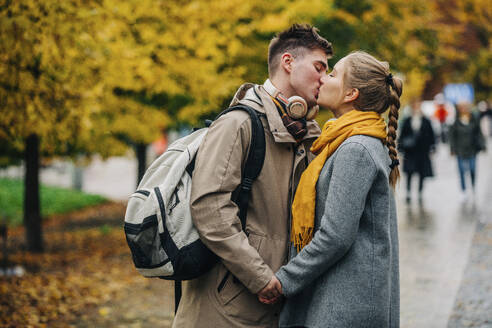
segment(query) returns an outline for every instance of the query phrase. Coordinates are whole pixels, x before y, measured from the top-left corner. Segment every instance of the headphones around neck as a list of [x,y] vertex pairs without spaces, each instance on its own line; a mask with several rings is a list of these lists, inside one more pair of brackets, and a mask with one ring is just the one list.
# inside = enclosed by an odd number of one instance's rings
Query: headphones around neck
[[304,118],[307,120],[311,120],[315,118],[319,111],[319,107],[318,105],[308,108],[307,102],[303,98],[299,96],[293,96],[287,99],[280,92],[272,83],[268,78],[263,86],[268,93],[283,104],[287,113],[287,115],[293,119],[299,119]]

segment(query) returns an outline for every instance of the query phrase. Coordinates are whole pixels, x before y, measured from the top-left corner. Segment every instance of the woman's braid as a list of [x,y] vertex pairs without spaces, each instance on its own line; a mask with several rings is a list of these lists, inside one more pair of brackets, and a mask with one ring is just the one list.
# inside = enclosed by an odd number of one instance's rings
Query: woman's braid
[[394,188],[400,175],[398,166],[399,162],[397,149],[396,144],[397,133],[400,103],[400,97],[402,93],[402,82],[400,78],[391,77],[392,81],[389,85],[390,90],[389,101],[388,128],[386,143],[389,150],[389,155],[392,162],[391,166],[391,170],[389,178],[389,182]]

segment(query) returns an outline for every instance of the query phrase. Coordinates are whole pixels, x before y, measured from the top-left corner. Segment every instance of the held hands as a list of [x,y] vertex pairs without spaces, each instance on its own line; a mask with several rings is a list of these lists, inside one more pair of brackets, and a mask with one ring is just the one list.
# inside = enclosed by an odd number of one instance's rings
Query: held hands
[[270,281],[263,289],[258,292],[258,297],[259,301],[265,304],[272,304],[276,303],[279,299],[282,293],[282,287],[280,282],[274,274]]

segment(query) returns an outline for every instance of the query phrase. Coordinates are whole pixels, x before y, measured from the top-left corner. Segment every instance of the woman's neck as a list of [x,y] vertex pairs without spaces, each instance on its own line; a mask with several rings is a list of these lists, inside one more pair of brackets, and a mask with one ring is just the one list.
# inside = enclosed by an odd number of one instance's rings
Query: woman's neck
[[333,109],[331,110],[335,117],[336,118],[338,118],[346,113],[351,112],[349,111],[355,110],[354,106],[350,105],[346,105],[348,106],[342,106],[336,109]]

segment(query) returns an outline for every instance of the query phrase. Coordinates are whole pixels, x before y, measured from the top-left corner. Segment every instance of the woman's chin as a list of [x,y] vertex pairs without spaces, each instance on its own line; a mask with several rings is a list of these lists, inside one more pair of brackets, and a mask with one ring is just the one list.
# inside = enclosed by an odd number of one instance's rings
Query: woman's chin
[[329,105],[329,104],[321,102],[318,102],[318,107],[319,105],[320,109],[325,110],[333,111],[332,108],[333,107]]

